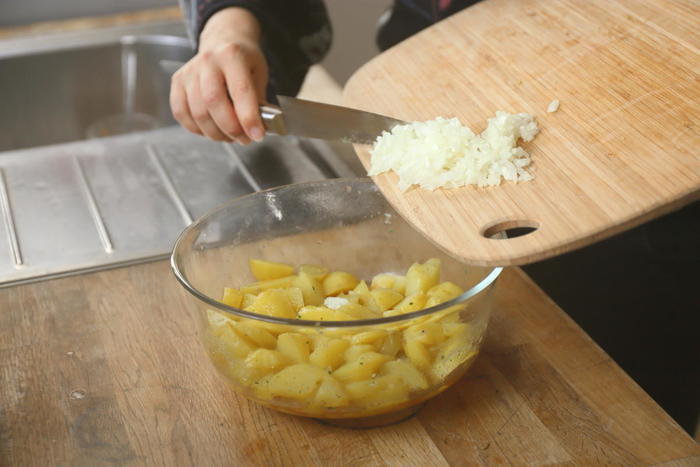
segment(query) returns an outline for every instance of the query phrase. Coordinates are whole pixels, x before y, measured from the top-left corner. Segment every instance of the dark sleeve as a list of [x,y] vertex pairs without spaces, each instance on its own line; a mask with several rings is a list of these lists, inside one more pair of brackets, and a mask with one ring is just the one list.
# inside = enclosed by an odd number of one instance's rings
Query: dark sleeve
[[197,0],[197,39],[207,21],[214,13],[224,8],[231,7],[240,7],[245,8],[255,15],[261,25],[262,35],[262,47],[266,57],[270,71],[270,84],[268,88],[268,98],[273,98],[275,94],[296,96],[310,66],[323,58],[330,47],[332,34],[331,26],[323,0]]

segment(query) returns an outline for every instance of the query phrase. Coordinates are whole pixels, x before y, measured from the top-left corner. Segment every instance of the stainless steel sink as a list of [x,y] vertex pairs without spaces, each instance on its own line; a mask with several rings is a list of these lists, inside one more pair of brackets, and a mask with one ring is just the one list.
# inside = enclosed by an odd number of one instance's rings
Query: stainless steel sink
[[193,219],[233,197],[283,184],[354,174],[332,147],[321,141],[268,136],[263,142],[244,147],[217,143],[190,134],[176,126],[168,107],[169,80],[175,63],[187,60],[193,54],[180,23],[121,28],[16,41],[0,41],[0,228],[0,287],[22,282],[165,257],[180,231]]
[[13,52],[0,44],[0,94],[2,98],[0,109],[0,151],[25,148],[64,142],[173,125],[174,121],[168,107],[169,82],[173,69],[168,63],[188,61],[193,52],[188,40],[174,35],[106,35],[98,39],[82,41],[56,50],[55,40],[48,39],[43,43],[50,48],[34,47],[23,51],[16,44]]

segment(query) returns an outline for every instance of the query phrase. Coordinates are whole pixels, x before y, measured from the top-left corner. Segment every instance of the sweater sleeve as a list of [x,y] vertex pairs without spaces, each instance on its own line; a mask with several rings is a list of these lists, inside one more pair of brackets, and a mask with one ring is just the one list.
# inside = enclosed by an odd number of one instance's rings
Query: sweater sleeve
[[230,7],[239,7],[248,9],[260,22],[262,34],[262,47],[266,57],[270,71],[268,91],[268,98],[274,100],[274,94],[296,95],[310,66],[318,62],[325,56],[331,45],[332,31],[326,8],[322,0],[197,0],[197,40],[208,19],[219,10]]

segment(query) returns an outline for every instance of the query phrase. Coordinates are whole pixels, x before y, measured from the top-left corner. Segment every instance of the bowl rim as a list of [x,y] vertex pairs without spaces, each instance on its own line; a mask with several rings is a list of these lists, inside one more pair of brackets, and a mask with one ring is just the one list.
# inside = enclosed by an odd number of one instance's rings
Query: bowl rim
[[171,270],[180,284],[192,295],[199,300],[213,307],[218,311],[239,317],[281,325],[321,328],[338,328],[372,326],[406,321],[438,312],[459,304],[477,295],[489,287],[501,274],[503,267],[493,267],[489,273],[476,284],[455,298],[431,307],[408,313],[379,318],[344,321],[327,321],[305,320],[294,318],[284,318],[260,314],[227,305],[201,292],[192,285],[182,271],[177,260],[178,252],[188,234],[208,218],[242,200],[267,193],[304,185],[314,185],[334,183],[343,183],[363,181],[373,183],[369,177],[357,177],[355,178],[342,178],[296,183],[275,187],[234,198],[211,210],[201,216],[184,229],[178,237],[174,245],[170,258]]

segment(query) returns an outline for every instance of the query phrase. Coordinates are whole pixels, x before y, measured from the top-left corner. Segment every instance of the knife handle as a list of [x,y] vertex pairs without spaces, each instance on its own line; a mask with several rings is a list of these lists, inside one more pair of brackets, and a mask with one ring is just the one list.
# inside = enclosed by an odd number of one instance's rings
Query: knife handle
[[267,104],[267,105],[260,106],[260,113],[263,124],[268,132],[280,135],[285,135],[287,132],[282,109],[276,106]]

